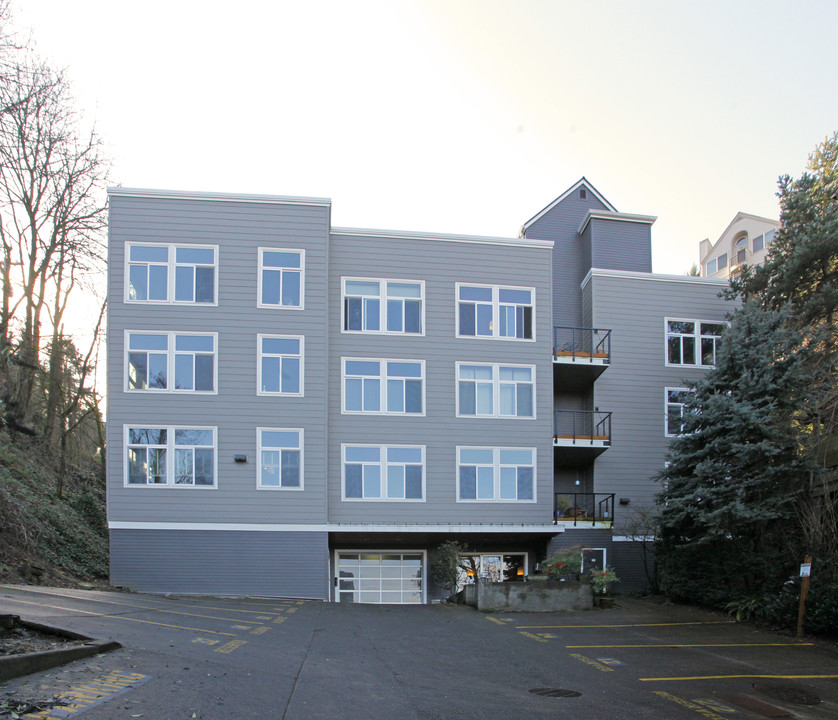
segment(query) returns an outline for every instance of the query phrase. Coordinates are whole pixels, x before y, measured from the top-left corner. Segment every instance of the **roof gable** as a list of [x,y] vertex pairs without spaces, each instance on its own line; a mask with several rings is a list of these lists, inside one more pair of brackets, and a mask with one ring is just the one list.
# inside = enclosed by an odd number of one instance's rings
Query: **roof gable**
[[600,194],[598,190],[583,176],[583,177],[558,197],[551,203],[523,224],[521,230],[521,235],[525,234],[526,230],[533,224],[576,191],[579,188],[584,187],[605,206],[610,211],[617,212],[616,208]]

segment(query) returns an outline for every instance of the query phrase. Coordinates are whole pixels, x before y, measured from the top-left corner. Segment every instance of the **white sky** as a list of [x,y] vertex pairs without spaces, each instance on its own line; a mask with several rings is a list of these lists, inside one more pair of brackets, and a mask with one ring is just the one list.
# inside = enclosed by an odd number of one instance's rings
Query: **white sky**
[[12,0],[18,27],[30,29],[43,56],[68,69],[80,106],[94,120],[114,159],[113,183],[133,187],[331,197],[334,225],[515,237],[521,224],[584,175],[621,211],[658,215],[653,231],[653,270],[682,274],[698,259],[698,242],[706,236],[715,241],[738,210],[776,218],[776,179],[782,172],[799,176],[814,145],[838,128],[838,4],[832,0],[799,2],[759,0],[681,2],[429,0],[256,1],[176,0]]

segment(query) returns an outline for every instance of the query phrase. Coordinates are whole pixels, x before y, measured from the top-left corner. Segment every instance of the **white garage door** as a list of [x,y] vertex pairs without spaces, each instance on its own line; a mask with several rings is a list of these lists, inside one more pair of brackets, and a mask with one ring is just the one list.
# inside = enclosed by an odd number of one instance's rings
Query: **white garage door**
[[386,603],[403,604],[423,603],[424,553],[414,551],[377,553],[359,552],[338,552],[337,557],[338,583],[338,601],[343,602],[367,603],[378,604]]

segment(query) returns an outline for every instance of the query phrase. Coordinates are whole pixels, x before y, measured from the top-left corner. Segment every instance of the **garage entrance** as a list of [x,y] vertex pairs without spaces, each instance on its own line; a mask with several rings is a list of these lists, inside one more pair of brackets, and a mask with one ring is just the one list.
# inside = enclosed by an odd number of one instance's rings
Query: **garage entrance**
[[392,552],[338,551],[336,555],[337,576],[338,582],[336,599],[341,602],[380,604],[420,604],[424,602],[425,568],[425,555],[424,551]]

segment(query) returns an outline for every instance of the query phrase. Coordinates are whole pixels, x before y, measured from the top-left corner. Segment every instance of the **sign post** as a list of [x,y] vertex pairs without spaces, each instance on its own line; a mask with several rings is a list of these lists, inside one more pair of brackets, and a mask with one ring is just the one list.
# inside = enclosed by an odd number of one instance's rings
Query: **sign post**
[[805,556],[804,563],[800,566],[801,588],[800,601],[797,628],[797,637],[803,637],[803,624],[805,613],[805,606],[809,588],[811,570],[812,556]]

